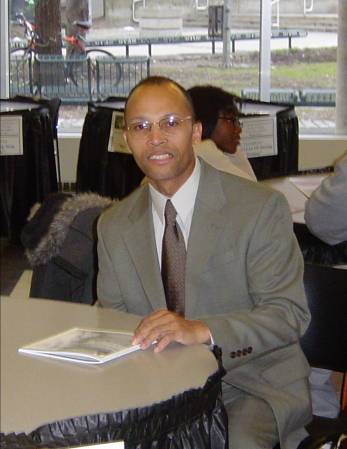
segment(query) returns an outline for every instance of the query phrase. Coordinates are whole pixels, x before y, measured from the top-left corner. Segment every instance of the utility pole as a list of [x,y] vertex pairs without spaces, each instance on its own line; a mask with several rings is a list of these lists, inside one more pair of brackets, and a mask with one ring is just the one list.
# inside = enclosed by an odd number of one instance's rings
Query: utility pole
[[261,13],[260,38],[260,46],[259,75],[259,81],[260,95],[259,97],[261,101],[270,101],[271,73],[271,26],[272,22],[271,11],[271,0],[261,0],[260,15]]
[[1,11],[0,18],[1,27],[0,28],[1,43],[0,62],[0,92],[1,98],[9,98],[9,58],[8,31],[9,33],[8,25],[9,13],[8,4],[8,0],[0,0]]
[[336,93],[336,134],[340,134],[347,135],[347,105],[346,101],[347,95],[347,86],[346,82],[347,72],[347,4],[346,0],[339,0],[338,11],[338,34],[337,57],[337,70]]
[[231,6],[232,0],[224,0],[224,11],[223,18],[224,16],[223,27],[223,66],[226,67],[230,67],[231,65],[230,51],[231,31]]

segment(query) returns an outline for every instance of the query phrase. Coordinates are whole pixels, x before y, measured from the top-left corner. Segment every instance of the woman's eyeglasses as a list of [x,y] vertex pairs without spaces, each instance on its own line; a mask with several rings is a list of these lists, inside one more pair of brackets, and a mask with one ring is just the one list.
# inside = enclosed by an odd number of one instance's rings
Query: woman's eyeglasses
[[242,128],[242,122],[237,118],[235,117],[231,118],[233,117],[218,116],[219,119],[222,119],[228,121],[233,127],[237,127]]

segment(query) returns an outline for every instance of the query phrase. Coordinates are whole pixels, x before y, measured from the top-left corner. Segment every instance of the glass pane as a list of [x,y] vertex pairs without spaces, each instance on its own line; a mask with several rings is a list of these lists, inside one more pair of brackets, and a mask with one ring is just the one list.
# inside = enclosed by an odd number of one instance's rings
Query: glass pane
[[307,0],[303,2],[288,2],[280,1],[279,30],[294,28],[301,31],[305,36],[292,39],[291,49],[280,48],[280,39],[272,39],[272,58],[271,83],[274,96],[278,95],[292,99],[296,105],[296,110],[299,120],[301,134],[308,134],[335,133],[335,102],[336,90],[337,22],[338,0],[333,0],[325,2],[319,2],[311,0]]
[[[28,95],[38,93],[49,96],[60,96],[64,102],[60,112],[60,131],[81,131],[88,101],[115,96],[126,96],[131,88],[149,73],[170,76],[187,88],[197,84],[213,84],[240,95],[255,97],[258,89],[260,0],[231,0],[231,67],[225,68],[223,59],[222,24],[223,0],[174,0],[108,0],[103,2],[95,0],[12,0],[10,4],[11,74],[11,94]],[[271,80],[273,92],[272,100],[296,102],[301,132],[334,132],[337,25],[337,0],[316,3],[312,0],[288,2],[272,1],[273,38],[271,42],[272,54]],[[37,25],[34,30],[30,31],[31,24]],[[44,9],[48,3],[51,9]]]

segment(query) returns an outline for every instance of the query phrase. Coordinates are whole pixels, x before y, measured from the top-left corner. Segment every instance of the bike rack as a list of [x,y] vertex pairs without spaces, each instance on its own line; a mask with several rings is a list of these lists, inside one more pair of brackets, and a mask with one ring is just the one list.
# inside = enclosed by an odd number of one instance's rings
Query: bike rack
[[133,0],[132,5],[132,17],[134,22],[139,23],[140,21],[140,19],[135,16],[136,4],[138,3],[142,3],[143,8],[147,7],[146,6],[146,0]]
[[304,15],[306,15],[306,13],[311,12],[313,11],[314,5],[314,0],[310,0],[311,2],[310,6],[307,6],[307,1],[309,0],[304,0]]
[[208,9],[209,5],[209,0],[205,0],[201,5],[199,2],[199,0],[195,0],[195,6],[197,10],[204,10]]
[[280,0],[271,0],[271,6],[272,8],[275,4],[276,6],[276,21],[272,23],[272,26],[279,28],[279,8]]

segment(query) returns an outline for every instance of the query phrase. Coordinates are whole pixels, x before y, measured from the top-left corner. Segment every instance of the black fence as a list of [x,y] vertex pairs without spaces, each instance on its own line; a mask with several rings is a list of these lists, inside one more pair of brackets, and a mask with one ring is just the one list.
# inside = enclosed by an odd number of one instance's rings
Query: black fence
[[[300,90],[288,88],[274,88],[270,90],[270,102],[276,103],[291,104],[297,106],[311,106],[334,107],[336,104],[336,89],[312,88],[308,88]],[[259,101],[259,92],[257,88],[246,88],[241,91],[241,97],[247,99]]]
[[150,57],[138,57],[114,58],[107,56],[93,59],[89,57],[74,57],[66,58],[62,56],[37,55],[33,58],[23,55],[10,55],[10,96],[23,95],[40,95],[48,98],[59,97],[64,104],[83,103],[90,101],[101,101],[110,96],[127,96],[131,89],[142,79],[150,76]]

